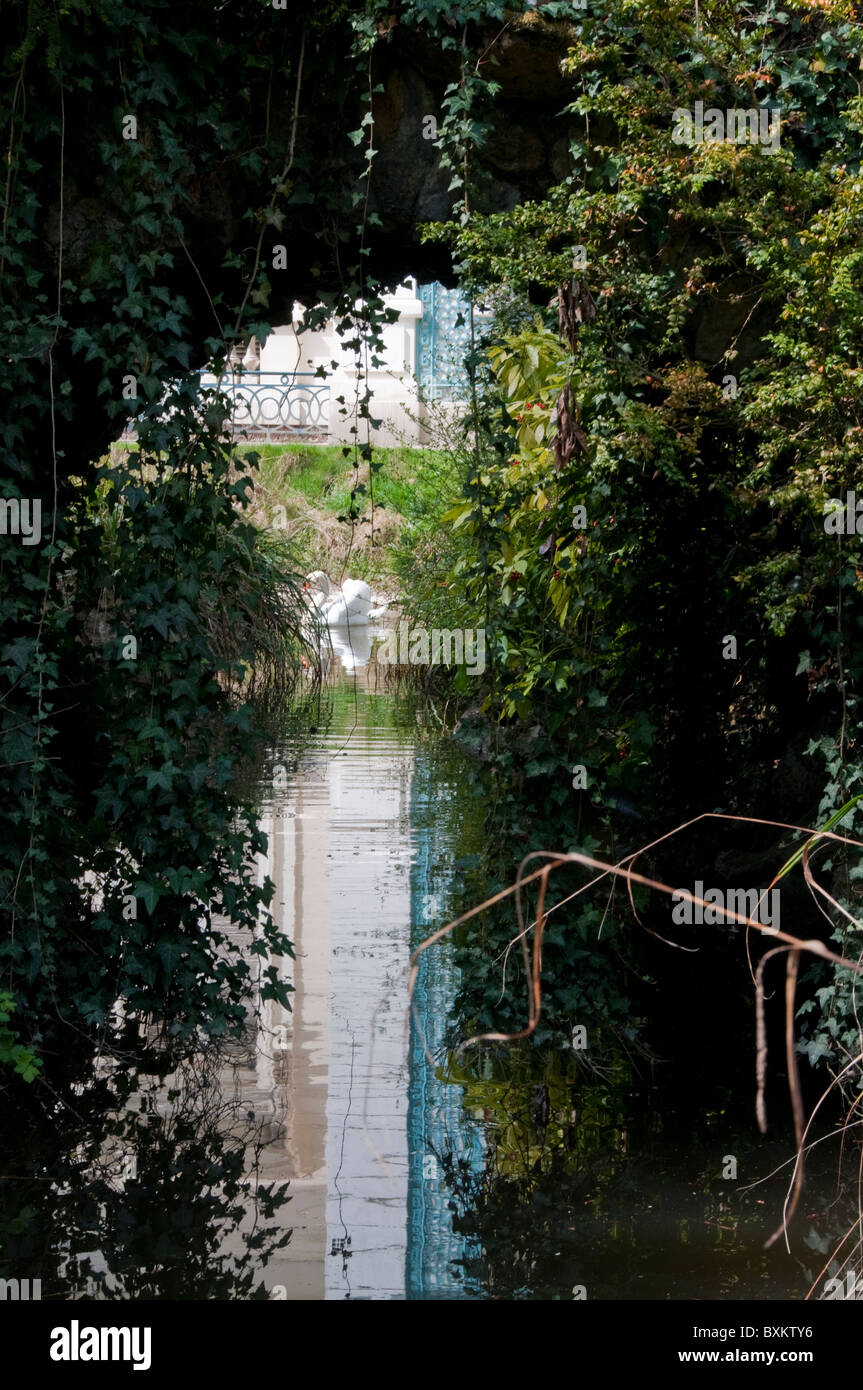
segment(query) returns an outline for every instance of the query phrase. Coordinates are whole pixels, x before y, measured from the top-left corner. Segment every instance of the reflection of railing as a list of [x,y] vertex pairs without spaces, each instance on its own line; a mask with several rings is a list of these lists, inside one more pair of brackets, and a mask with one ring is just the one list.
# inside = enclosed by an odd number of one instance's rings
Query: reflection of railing
[[[256,371],[240,375],[228,374],[221,379],[221,390],[233,401],[232,422],[235,433],[272,437],[281,434],[325,434],[328,430],[328,412],[329,384],[312,373],[281,373]],[[216,386],[216,377],[202,375],[202,386]]]

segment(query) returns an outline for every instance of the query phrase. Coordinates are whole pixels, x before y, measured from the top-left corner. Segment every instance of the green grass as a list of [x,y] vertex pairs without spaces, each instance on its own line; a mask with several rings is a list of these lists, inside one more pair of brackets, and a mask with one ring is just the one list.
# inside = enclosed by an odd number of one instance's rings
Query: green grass
[[[298,542],[308,568],[322,568],[334,576],[347,557],[350,573],[369,580],[390,578],[396,574],[395,554],[404,533],[436,527],[438,518],[460,492],[452,455],[442,450],[403,447],[375,450],[375,460],[382,465],[370,482],[368,466],[362,463],[358,473],[340,445],[289,444],[273,445],[244,446],[237,453],[255,452],[258,456],[253,507],[259,525],[273,524],[281,506],[290,530]],[[345,520],[352,504],[351,492],[358,488],[353,504],[360,514],[351,536],[351,525]],[[371,494],[374,498],[374,520],[380,543],[371,544]]]
[[[255,450],[259,456],[259,484],[272,498],[286,505],[292,494],[336,516],[347,511],[357,475],[350,459],[344,457],[341,445],[259,445]],[[449,458],[443,451],[414,448],[376,449],[374,458],[383,465],[373,480],[375,506],[383,506],[405,517],[419,517],[435,506],[445,485],[451,480]],[[359,477],[367,479],[367,468],[363,467]]]

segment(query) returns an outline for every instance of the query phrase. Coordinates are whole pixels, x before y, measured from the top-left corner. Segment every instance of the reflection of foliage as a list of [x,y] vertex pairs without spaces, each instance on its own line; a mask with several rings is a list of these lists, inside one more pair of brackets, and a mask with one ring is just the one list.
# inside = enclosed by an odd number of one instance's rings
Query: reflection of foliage
[[[780,1142],[751,1150],[751,1127],[746,1113],[696,1111],[691,1126],[641,1100],[633,1104],[620,1086],[570,1087],[573,1131],[562,1144],[550,1123],[544,1139],[536,1126],[537,1088],[523,1082],[505,1094],[503,1082],[496,1090],[500,1104],[485,1113],[486,1164],[478,1172],[468,1159],[445,1153],[439,1156],[451,1197],[454,1231],[466,1239],[465,1279],[492,1299],[521,1300],[761,1297],[768,1286],[772,1297],[801,1298],[816,1274],[801,1264],[802,1251],[789,1258],[781,1244],[766,1252],[762,1243],[780,1209],[787,1181],[787,1146]],[[844,1228],[848,1202],[836,1207],[831,1159],[821,1150],[821,1165],[815,1154],[809,1192],[809,1231],[805,1244],[826,1254]],[[728,1153],[739,1158],[740,1176],[735,1180],[724,1170]],[[772,1174],[765,1185],[750,1182],[757,1173]]]
[[542,1174],[561,1168],[577,1172],[595,1155],[626,1149],[621,1133],[622,1117],[618,1098],[630,1077],[625,1064],[619,1061],[602,1083],[580,1079],[581,1066],[572,1058],[560,1053],[537,1054],[534,1050],[515,1047],[494,1057],[487,1047],[480,1057],[451,1056],[446,1079],[464,1086],[463,1107],[486,1124],[489,1167],[497,1174],[518,1180],[528,1191]]
[[[768,1286],[773,1297],[799,1298],[806,1292],[805,1273],[783,1251],[765,1252],[760,1249],[765,1227],[764,1207],[754,1194],[743,1198],[719,1177],[713,1156],[697,1152],[697,1140],[688,1135],[681,1150],[654,1144],[646,1161],[615,1155],[610,1166],[597,1156],[577,1173],[562,1163],[552,1164],[527,1191],[519,1179],[491,1172],[474,1177],[451,1168],[447,1174],[454,1196],[454,1228],[483,1254],[468,1261],[465,1274],[491,1298],[506,1300],[601,1300],[759,1297]],[[632,1147],[645,1149],[644,1141],[634,1138]],[[674,1181],[675,1170],[688,1176]]]
[[464,1107],[484,1123],[485,1161],[481,1172],[473,1171],[470,1161],[448,1153],[440,1155],[445,1178],[453,1197],[453,1228],[482,1253],[465,1257],[465,1277],[484,1287],[491,1298],[560,1297],[561,1273],[559,1261],[562,1230],[574,1225],[574,1209],[595,1186],[600,1172],[610,1181],[628,1152],[619,1086],[576,1081],[575,1068],[555,1054],[540,1063],[535,1053],[515,1049],[495,1064],[487,1053],[468,1068],[461,1062],[451,1063],[449,1077],[464,1086]]
[[[221,1094],[222,1057],[216,1049],[184,1063],[152,1110],[145,1103],[151,1077],[126,1071],[91,1087],[58,1117],[33,1117],[16,1146],[13,1180],[0,1183],[0,1246],[3,1272],[44,1279],[43,1297],[141,1299],[243,1299],[269,1296],[258,1276],[268,1260],[291,1236],[276,1218],[288,1197],[285,1189],[256,1183],[257,1130]],[[139,1088],[135,1099],[111,1116],[111,1107],[131,1086]]]
[[521,1179],[503,1175],[472,1175],[465,1165],[444,1167],[445,1175],[455,1197],[454,1229],[471,1243],[481,1245],[482,1257],[465,1257],[465,1278],[485,1289],[489,1298],[509,1300],[534,1299],[559,1299],[570,1262],[578,1262],[577,1242],[561,1228],[573,1221],[575,1210],[590,1189],[592,1174],[588,1171],[575,1174],[559,1162],[553,1163],[528,1190]]

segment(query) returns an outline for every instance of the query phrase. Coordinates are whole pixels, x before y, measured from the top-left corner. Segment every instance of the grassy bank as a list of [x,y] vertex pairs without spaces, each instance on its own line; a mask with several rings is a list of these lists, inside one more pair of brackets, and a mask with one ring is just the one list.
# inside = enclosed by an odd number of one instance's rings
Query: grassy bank
[[447,451],[406,447],[375,450],[375,461],[381,465],[370,480],[368,464],[356,468],[339,445],[292,444],[247,446],[259,455],[251,517],[257,525],[284,530],[307,569],[322,568],[335,580],[349,574],[391,589],[399,588],[408,570],[436,530],[439,517],[460,491],[455,460]]

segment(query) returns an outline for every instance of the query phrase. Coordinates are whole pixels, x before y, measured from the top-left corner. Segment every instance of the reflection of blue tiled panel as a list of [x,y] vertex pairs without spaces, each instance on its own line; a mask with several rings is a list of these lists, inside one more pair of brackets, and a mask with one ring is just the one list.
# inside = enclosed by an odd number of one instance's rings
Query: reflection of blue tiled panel
[[422,304],[422,316],[418,324],[416,343],[416,371],[422,393],[429,400],[463,399],[467,396],[468,382],[463,360],[470,346],[470,303],[459,289],[447,289],[437,282],[418,286],[418,296]]
[[[413,998],[423,1037],[412,1018],[409,1055],[408,1130],[409,1167],[406,1296],[409,1300],[476,1298],[483,1295],[465,1279],[459,1261],[479,1253],[452,1230],[451,1195],[435,1157],[446,1154],[469,1159],[472,1172],[482,1171],[483,1147],[478,1129],[463,1112],[463,1087],[440,1080],[436,1073],[444,1059],[442,1042],[450,1017],[459,979],[448,944],[443,944],[422,954]],[[413,948],[426,936],[429,922],[441,922],[448,876],[441,875],[440,844],[435,834],[434,811],[442,790],[430,784],[430,766],[420,757],[414,769],[411,817],[416,842],[411,884]]]

